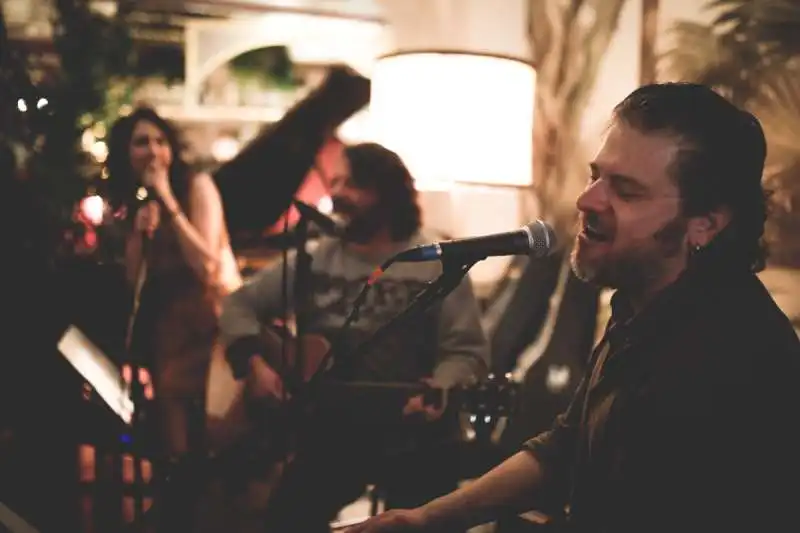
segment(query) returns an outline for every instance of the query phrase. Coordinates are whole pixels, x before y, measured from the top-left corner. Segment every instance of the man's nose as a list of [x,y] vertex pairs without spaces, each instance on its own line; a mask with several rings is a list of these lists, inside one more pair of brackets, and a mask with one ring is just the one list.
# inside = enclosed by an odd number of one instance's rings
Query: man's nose
[[577,209],[584,212],[591,211],[600,212],[605,210],[608,205],[608,194],[607,185],[603,179],[597,179],[589,184],[579,196],[576,202]]

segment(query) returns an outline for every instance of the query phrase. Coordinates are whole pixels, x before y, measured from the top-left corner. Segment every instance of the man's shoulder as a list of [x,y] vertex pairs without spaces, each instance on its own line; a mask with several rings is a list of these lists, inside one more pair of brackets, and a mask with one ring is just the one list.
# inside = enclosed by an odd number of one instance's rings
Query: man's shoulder
[[707,309],[702,318],[705,344],[708,351],[714,351],[721,361],[727,366],[739,367],[747,373],[756,368],[768,368],[776,372],[800,371],[800,340],[790,320],[780,308],[766,288],[756,276],[752,275],[737,285],[729,287],[722,296]]
[[717,321],[721,328],[725,329],[728,337],[747,337],[780,335],[784,336],[793,331],[791,321],[778,305],[772,295],[761,281],[754,273],[723,290],[721,296],[715,303]]

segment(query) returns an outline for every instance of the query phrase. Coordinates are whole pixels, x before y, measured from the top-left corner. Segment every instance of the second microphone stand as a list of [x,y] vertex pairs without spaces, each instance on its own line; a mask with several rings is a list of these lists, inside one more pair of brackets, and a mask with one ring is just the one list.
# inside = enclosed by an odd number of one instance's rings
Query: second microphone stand
[[306,217],[302,213],[295,227],[297,240],[295,269],[293,282],[294,298],[295,336],[300,341],[296,343],[295,354],[295,359],[293,367],[294,372],[289,381],[291,389],[301,387],[304,379],[306,360],[303,339],[308,327],[308,318],[311,304],[312,288],[312,257],[307,248],[309,237],[309,223]]
[[[465,256],[455,260],[449,259],[442,259],[442,272],[439,277],[432,281],[427,283],[426,287],[413,299],[407,307],[380,327],[365,341],[346,357],[356,358],[374,348],[390,334],[406,324],[408,320],[418,313],[422,313],[447,296],[458,287],[474,264],[484,259],[484,256]],[[360,306],[364,303],[363,292],[356,301],[349,315],[340,329],[333,344],[321,361],[318,371],[314,373],[305,386],[303,397],[300,401],[306,405],[313,400],[312,396],[317,385],[321,379],[323,372],[335,357],[342,357],[345,345],[346,332],[357,319]]]
[[[312,302],[312,257],[308,250],[309,232],[309,220],[302,212],[294,228],[296,254],[292,284],[292,295],[295,329],[294,334],[295,342],[293,362],[288,360],[289,331],[284,323],[282,330],[283,340],[283,354],[280,374],[286,391],[294,397],[298,396],[306,385],[305,381],[306,355],[304,345],[304,338],[308,328],[308,318]],[[298,427],[304,412],[299,404],[291,401],[289,411],[284,414],[284,424],[288,426],[281,431],[273,432],[273,435],[282,435],[278,451],[285,452],[294,444],[287,441],[295,434],[292,430]]]

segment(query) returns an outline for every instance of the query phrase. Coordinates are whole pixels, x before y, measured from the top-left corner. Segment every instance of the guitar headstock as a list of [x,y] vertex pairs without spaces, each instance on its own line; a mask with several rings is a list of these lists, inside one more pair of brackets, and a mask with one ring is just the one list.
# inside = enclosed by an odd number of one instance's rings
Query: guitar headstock
[[510,374],[498,376],[494,374],[489,374],[486,379],[469,386],[464,386],[461,391],[462,399],[460,410],[467,415],[469,424],[477,440],[489,440],[497,425],[500,420],[509,416],[513,412],[518,385],[510,380]]

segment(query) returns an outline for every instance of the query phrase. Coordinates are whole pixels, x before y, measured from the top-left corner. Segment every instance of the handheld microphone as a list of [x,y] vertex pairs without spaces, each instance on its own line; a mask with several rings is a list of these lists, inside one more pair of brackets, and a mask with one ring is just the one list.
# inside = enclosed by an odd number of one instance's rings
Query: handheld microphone
[[156,201],[156,203],[159,199],[159,197],[155,190],[152,186],[143,186],[144,192],[142,198],[142,202]]
[[301,215],[312,222],[324,233],[330,236],[337,237],[342,237],[344,234],[344,229],[339,222],[323,213],[313,206],[301,201],[295,199],[292,203]]
[[555,233],[552,227],[543,221],[537,220],[515,231],[470,238],[459,239],[419,246],[400,253],[394,258],[392,262],[421,262],[453,258],[480,260],[491,256],[530,255],[537,258],[543,258],[555,251],[556,245]]

